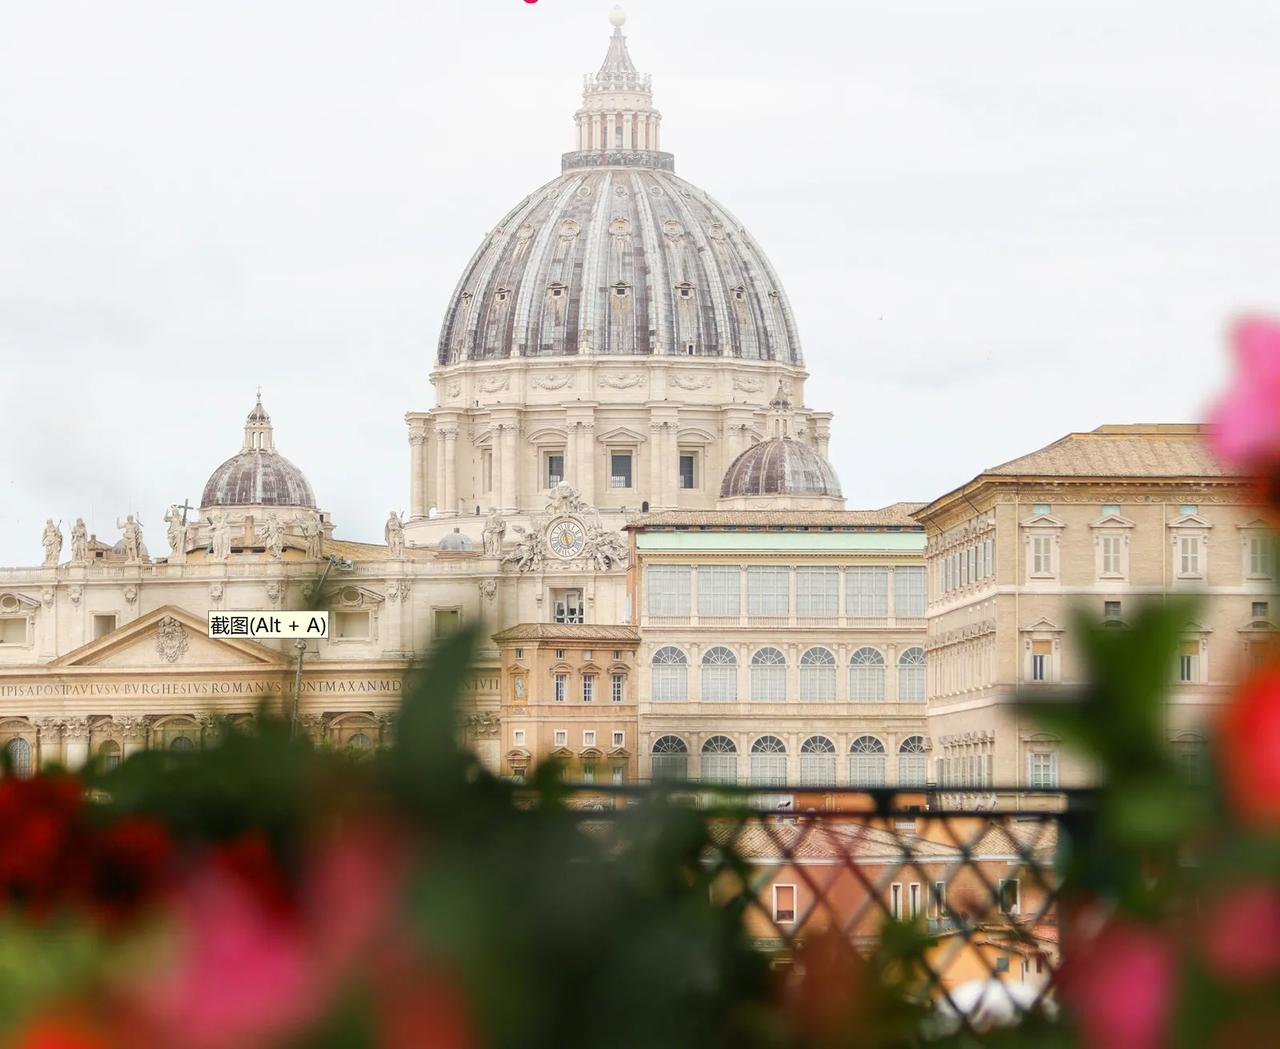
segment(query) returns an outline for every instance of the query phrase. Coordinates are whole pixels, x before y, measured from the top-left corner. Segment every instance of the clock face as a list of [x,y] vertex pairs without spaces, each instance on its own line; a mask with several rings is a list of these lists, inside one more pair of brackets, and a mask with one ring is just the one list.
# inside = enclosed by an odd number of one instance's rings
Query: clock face
[[561,558],[571,558],[581,554],[585,544],[585,529],[577,520],[570,518],[561,518],[552,523],[548,532],[548,542],[552,553]]

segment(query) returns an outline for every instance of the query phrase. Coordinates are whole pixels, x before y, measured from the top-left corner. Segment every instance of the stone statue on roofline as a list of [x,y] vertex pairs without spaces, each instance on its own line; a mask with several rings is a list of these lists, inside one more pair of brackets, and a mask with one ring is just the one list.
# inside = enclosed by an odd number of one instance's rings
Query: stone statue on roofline
[[63,544],[63,537],[60,524],[55,524],[52,518],[48,518],[41,538],[44,551],[44,558],[43,565],[48,566],[58,565]]
[[227,561],[231,553],[232,537],[232,528],[225,511],[221,511],[216,519],[210,519],[211,531],[211,555],[214,560]]
[[82,518],[77,518],[71,532],[71,557],[73,563],[81,564],[88,562],[88,532]]
[[122,522],[117,518],[117,527],[122,528],[124,549],[127,563],[140,563],[143,544],[141,523],[131,514],[127,514],[126,519]]
[[484,555],[491,557],[500,557],[502,553],[503,542],[506,530],[506,524],[500,511],[494,508],[487,517],[482,534]]
[[384,529],[384,537],[389,550],[389,556],[394,559],[400,559],[404,557],[405,546],[402,521],[396,511],[391,511]]
[[301,529],[304,541],[306,558],[319,560],[322,555],[322,530],[318,519],[312,515],[307,515],[301,521]]
[[269,512],[266,516],[264,524],[263,541],[270,557],[276,560],[282,560],[285,537],[285,525],[275,512]]

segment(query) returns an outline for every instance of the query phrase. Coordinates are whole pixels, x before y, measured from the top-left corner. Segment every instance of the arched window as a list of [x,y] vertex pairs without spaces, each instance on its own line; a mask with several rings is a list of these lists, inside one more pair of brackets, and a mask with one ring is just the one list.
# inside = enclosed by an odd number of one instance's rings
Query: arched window
[[737,659],[729,648],[722,646],[713,646],[705,652],[701,660],[701,697],[704,702],[732,702],[737,700]]
[[836,658],[827,648],[815,647],[805,651],[800,657],[800,697],[801,701],[820,702],[828,702],[836,700]]
[[9,767],[14,775],[23,778],[30,777],[34,771],[31,745],[24,737],[14,737],[5,745]]
[[853,653],[850,660],[850,677],[849,686],[850,700],[857,702],[875,702],[884,700],[885,692],[885,663],[883,655],[875,648],[861,647]]
[[776,648],[764,647],[754,653],[751,660],[751,698],[753,702],[783,702],[786,698],[786,666],[784,654]]
[[169,743],[169,750],[175,752],[190,752],[195,749],[193,740],[189,737],[185,735],[179,735],[171,739]]
[[688,661],[684,652],[673,646],[666,646],[656,650],[651,660],[652,678],[652,697],[654,701],[686,702],[688,698]]
[[1205,784],[1207,777],[1208,769],[1206,740],[1202,736],[1192,733],[1183,733],[1172,742],[1175,761],[1184,778],[1189,782],[1197,784]]
[[652,771],[651,776],[654,781],[662,780],[683,781],[688,780],[688,749],[684,740],[675,735],[665,735],[656,740],[652,748]]
[[785,785],[787,776],[786,749],[784,743],[776,736],[766,735],[758,738],[751,746],[751,784],[756,785]]
[[911,647],[902,652],[898,661],[898,700],[905,702],[923,702],[926,698],[926,659],[924,650],[919,647]]
[[738,758],[736,745],[731,738],[723,735],[713,735],[704,742],[701,749],[701,781],[705,783],[737,784],[737,762]]
[[834,743],[826,736],[811,736],[803,742],[800,749],[800,781],[802,785],[824,787],[836,785],[836,749]]
[[371,738],[363,732],[356,732],[347,742],[348,749],[355,751],[370,751],[374,748]]
[[109,771],[118,767],[121,760],[121,748],[119,743],[114,740],[106,740],[98,746],[99,765],[105,771]]
[[924,787],[927,781],[927,750],[924,738],[915,734],[903,740],[900,745],[898,755],[898,775],[899,785],[906,787]]
[[856,787],[879,787],[885,785],[885,747],[878,738],[868,735],[863,735],[854,740],[850,748],[849,767],[850,785]]

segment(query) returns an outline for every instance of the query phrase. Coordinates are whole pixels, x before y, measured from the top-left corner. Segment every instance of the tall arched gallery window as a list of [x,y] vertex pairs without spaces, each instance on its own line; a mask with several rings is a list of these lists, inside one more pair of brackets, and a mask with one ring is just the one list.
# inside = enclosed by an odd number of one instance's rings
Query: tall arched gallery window
[[688,749],[684,740],[675,735],[664,735],[654,742],[652,749],[652,779],[656,781],[660,780],[683,781],[688,780]]
[[827,648],[816,647],[805,650],[800,659],[800,700],[811,702],[830,702],[836,700],[836,658]]
[[763,647],[754,653],[751,660],[751,698],[753,702],[781,702],[786,700],[786,664],[784,654],[775,647]]
[[701,660],[701,700],[707,702],[732,702],[737,700],[737,675],[738,671],[736,658],[729,648],[722,646],[713,646],[704,653]]
[[688,661],[684,652],[673,646],[666,646],[656,650],[651,660],[652,682],[652,697],[654,701],[663,701],[686,702],[688,698]]
[[751,746],[751,784],[756,785],[778,785],[785,784],[787,776],[786,748],[784,744],[777,736],[767,735],[758,738]]
[[878,738],[868,735],[863,735],[854,740],[850,748],[849,765],[850,785],[856,787],[879,787],[885,785],[885,747]]
[[849,688],[850,700],[856,702],[876,702],[885,700],[885,663],[883,655],[875,648],[863,647],[853,652],[850,661],[850,675]]
[[898,700],[904,702],[923,702],[926,698],[926,659],[924,650],[919,647],[911,647],[902,652],[898,661]]
[[834,786],[836,782],[836,748],[832,741],[824,736],[811,736],[802,743],[800,751],[800,781],[802,785],[822,787]]
[[905,738],[900,745],[898,755],[898,780],[900,786],[925,786],[927,777],[927,750],[924,738],[918,735]]
[[723,735],[713,735],[704,742],[701,748],[701,781],[705,783],[737,784],[737,762],[738,758],[736,745],[731,738]]

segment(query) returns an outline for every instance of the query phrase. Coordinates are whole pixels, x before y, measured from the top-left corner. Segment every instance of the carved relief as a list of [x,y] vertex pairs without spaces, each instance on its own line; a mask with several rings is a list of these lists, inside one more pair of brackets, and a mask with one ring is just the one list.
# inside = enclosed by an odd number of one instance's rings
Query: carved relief
[[456,398],[461,392],[461,381],[458,379],[451,379],[446,385],[445,393],[447,398]]
[[222,600],[224,592],[224,585],[220,582],[215,582],[210,585],[209,591],[211,603],[216,603]]
[[135,603],[138,595],[137,587],[133,585],[129,585],[124,588],[123,595],[127,603],[131,604]]
[[500,727],[500,716],[494,712],[484,712],[469,715],[463,720],[466,727],[476,738],[492,738],[498,735]]
[[644,378],[640,372],[630,372],[616,373],[612,372],[603,374],[599,379],[600,384],[612,388],[621,390],[630,389],[642,383]]
[[536,231],[534,227],[528,223],[523,223],[518,229],[515,236],[516,241],[520,244],[525,243],[532,239]]
[[479,383],[481,391],[487,393],[494,393],[507,390],[509,385],[509,376],[504,374],[484,377]]
[[169,615],[159,621],[155,638],[155,644],[157,652],[166,662],[174,663],[186,653],[189,647],[185,628],[179,621]]
[[763,380],[750,376],[738,375],[734,377],[733,383],[734,389],[745,392],[753,393],[761,391],[764,385]]
[[662,225],[663,235],[672,240],[680,240],[685,234],[685,229],[680,222],[673,220],[666,220]]
[[676,370],[670,377],[672,382],[680,388],[691,391],[710,387],[712,383],[711,378],[708,374],[702,373],[685,374]]
[[491,578],[480,581],[479,585],[479,590],[482,601],[491,602],[496,598],[497,590],[497,584],[496,579]]
[[724,226],[718,222],[714,222],[707,228],[707,234],[712,240],[723,241],[726,237]]
[[574,377],[572,373],[551,373],[549,374],[535,375],[532,380],[534,386],[541,389],[553,391],[562,389],[570,385],[573,381]]
[[74,586],[69,589],[69,597],[73,605],[78,605],[82,596],[82,588],[79,586]]
[[625,542],[620,534],[605,528],[598,510],[586,503],[571,485],[563,481],[550,493],[543,512],[531,521],[531,528],[515,525],[516,545],[501,561],[518,572],[540,571],[549,566],[592,565],[597,571],[606,571],[625,565],[628,555]]

